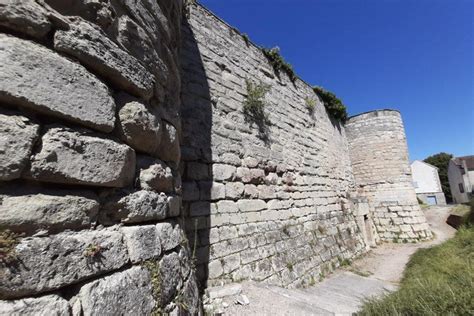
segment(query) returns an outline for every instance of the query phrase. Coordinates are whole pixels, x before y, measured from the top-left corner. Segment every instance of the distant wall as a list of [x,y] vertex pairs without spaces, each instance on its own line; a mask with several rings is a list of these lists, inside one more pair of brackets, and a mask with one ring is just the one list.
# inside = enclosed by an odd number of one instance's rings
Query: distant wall
[[2,1],[0,7],[0,256],[0,315],[148,315],[155,311],[177,312],[184,307],[194,313],[199,305],[198,292],[187,245],[179,218],[181,206],[181,181],[178,170],[180,157],[179,134],[180,81],[178,63],[179,38],[183,1],[65,1],[45,0],[49,5],[33,1]]
[[430,238],[431,234],[424,215],[420,209],[417,201],[410,170],[406,140],[403,123],[399,112],[390,110],[379,110],[351,117],[346,125],[346,129],[355,181],[357,185],[358,195],[366,196],[374,209],[373,216],[376,227],[380,237],[385,240],[401,239],[412,240]]
[[[209,278],[211,284],[218,280],[231,281],[254,279],[286,286],[297,286],[311,284],[337,266],[341,260],[353,258],[365,249],[364,244],[347,199],[349,193],[354,187],[347,142],[343,126],[330,118],[310,86],[298,79],[293,84],[285,73],[277,75],[260,49],[245,40],[240,34],[201,6],[191,6],[188,22],[183,26],[182,65],[182,122],[183,126],[182,163],[184,209],[187,216],[188,234],[192,244],[196,243],[196,254],[203,281]],[[246,98],[246,79],[267,84],[272,88],[266,98],[269,123],[262,126],[247,120],[243,113],[243,104]],[[313,114],[306,107],[305,97],[314,100],[316,105]]]

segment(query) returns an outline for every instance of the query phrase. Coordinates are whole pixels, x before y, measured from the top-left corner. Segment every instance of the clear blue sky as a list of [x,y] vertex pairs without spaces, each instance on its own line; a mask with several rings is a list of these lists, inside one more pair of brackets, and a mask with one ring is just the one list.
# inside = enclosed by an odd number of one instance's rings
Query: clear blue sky
[[350,115],[381,108],[392,108],[402,111],[407,135],[411,160],[423,159],[432,154],[444,151],[458,156],[474,154],[474,0],[238,0],[201,0],[200,2],[227,22],[249,36],[258,45],[268,47],[279,46],[285,59],[292,64],[298,75],[310,84],[322,86],[336,93],[347,106]]

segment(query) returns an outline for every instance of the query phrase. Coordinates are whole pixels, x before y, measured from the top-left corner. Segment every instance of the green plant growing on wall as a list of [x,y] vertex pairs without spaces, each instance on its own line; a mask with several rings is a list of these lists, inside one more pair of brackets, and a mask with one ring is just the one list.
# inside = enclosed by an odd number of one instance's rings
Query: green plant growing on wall
[[288,262],[286,265],[288,270],[291,272],[293,271],[294,267],[293,263]]
[[314,85],[313,90],[320,98],[330,115],[339,120],[343,123],[345,123],[348,117],[347,110],[345,106],[340,99],[337,98],[336,95],[328,91],[321,87],[315,86]]
[[10,231],[11,230],[2,230],[0,233],[0,265],[8,265],[12,263],[17,260],[17,255],[15,249],[16,246],[19,242],[21,235]]
[[89,244],[84,251],[83,254],[85,257],[94,258],[98,256],[102,250],[101,246],[96,244]]
[[244,101],[243,106],[243,113],[247,122],[253,123],[257,125],[259,131],[259,135],[263,140],[268,141],[268,126],[270,123],[267,113],[265,112],[266,102],[266,95],[270,90],[270,86],[261,82],[256,83],[246,78],[246,89],[247,95]]
[[307,109],[310,113],[311,115],[314,112],[316,104],[316,100],[308,97],[306,97],[305,100],[305,105]]
[[162,279],[160,269],[159,262],[154,260],[148,260],[143,263],[143,266],[149,271],[151,279],[152,291],[153,298],[155,299],[155,306],[152,311],[152,315],[155,316],[162,315],[161,303],[162,299],[161,287],[162,285]]
[[278,77],[280,73],[282,71],[283,71],[287,74],[290,80],[294,83],[296,80],[296,75],[291,65],[287,62],[284,59],[281,55],[278,47],[276,47],[269,49],[265,48],[261,48],[264,54],[267,58],[274,69]]
[[249,37],[245,32],[244,34],[243,32],[242,37],[245,42],[247,47],[250,45],[250,41]]

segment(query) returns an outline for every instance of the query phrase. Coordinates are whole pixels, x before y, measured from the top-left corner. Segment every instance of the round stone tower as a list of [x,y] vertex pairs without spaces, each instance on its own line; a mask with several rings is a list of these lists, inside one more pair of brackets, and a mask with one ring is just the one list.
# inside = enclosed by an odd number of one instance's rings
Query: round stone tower
[[417,240],[430,238],[432,235],[423,213],[420,209],[413,186],[408,156],[408,151],[402,118],[398,111],[390,110],[378,110],[354,116],[349,119],[346,125],[346,130],[355,180],[358,194],[367,198],[371,207],[372,217],[379,236],[383,240]]

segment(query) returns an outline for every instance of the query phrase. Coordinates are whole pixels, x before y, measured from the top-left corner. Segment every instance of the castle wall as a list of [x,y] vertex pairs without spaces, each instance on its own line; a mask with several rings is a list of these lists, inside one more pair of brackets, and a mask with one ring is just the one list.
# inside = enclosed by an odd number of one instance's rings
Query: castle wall
[[[201,6],[191,6],[188,21],[183,27],[182,65],[182,123],[183,127],[182,164],[184,211],[187,216],[187,231],[192,244],[196,244],[195,252],[202,279],[209,279],[209,284],[251,279],[287,286],[297,286],[311,284],[337,266],[344,259],[351,259],[365,250],[364,244],[347,199],[348,194],[354,185],[344,127],[330,118],[310,86],[298,79],[293,84],[285,73],[277,75],[260,49],[245,40],[243,36]],[[246,79],[255,83],[262,82],[271,87],[266,97],[268,121],[265,125],[251,120],[243,114],[243,106],[247,96]],[[313,113],[306,108],[305,98],[313,99],[316,105]]]
[[[167,0],[149,1],[30,0],[0,3],[0,182],[0,313],[11,314],[137,314],[195,312],[199,309],[199,289],[207,285],[250,279],[291,287],[311,285],[344,262],[361,254],[378,239],[424,239],[431,236],[411,185],[403,125],[398,112],[380,111],[351,118],[346,127],[330,117],[310,86],[298,78],[292,81],[285,72],[276,72],[258,47],[200,5]],[[248,114],[243,107],[249,96],[247,83],[268,85],[263,115]]]
[[432,236],[425,218],[418,204],[412,180],[408,156],[408,151],[403,123],[399,112],[390,110],[382,110],[362,114],[350,118],[345,126],[349,145],[354,177],[357,185],[357,191],[359,195],[367,197],[373,209],[373,219],[380,238],[384,240],[412,240],[425,239]]
[[33,1],[3,1],[0,5],[0,297],[0,315],[148,315],[157,311],[177,312],[177,308],[186,309],[193,313],[198,310],[198,290],[180,217],[181,205],[181,181],[178,169],[180,157],[179,132],[180,81],[178,63],[179,38],[183,1],[65,1],[45,0],[50,5]]

